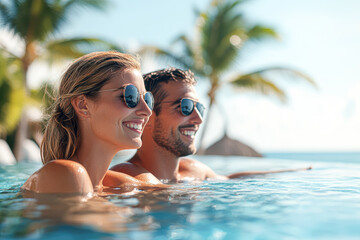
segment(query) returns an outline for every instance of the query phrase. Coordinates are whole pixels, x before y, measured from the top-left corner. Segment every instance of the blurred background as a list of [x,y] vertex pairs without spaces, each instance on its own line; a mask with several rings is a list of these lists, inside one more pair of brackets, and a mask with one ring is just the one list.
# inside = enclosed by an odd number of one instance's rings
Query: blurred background
[[[298,1],[276,0],[219,1],[203,0],[159,0],[155,1],[137,0],[128,1],[102,0],[53,1],[47,0],[0,0],[0,136],[2,140],[0,146],[0,155],[10,151],[3,144],[8,143],[17,160],[30,159],[32,154],[37,155],[36,145],[41,141],[41,121],[43,112],[51,103],[51,98],[43,96],[45,91],[50,92],[70,62],[81,55],[92,51],[112,49],[140,55],[143,73],[173,66],[193,70],[198,81],[197,88],[200,100],[208,107],[205,121],[197,137],[199,152],[205,154],[221,154],[225,145],[241,146],[242,150],[238,154],[229,148],[227,154],[253,155],[280,152],[360,152],[360,79],[358,55],[360,51],[360,0],[308,0]],[[11,161],[7,154],[3,161]]]

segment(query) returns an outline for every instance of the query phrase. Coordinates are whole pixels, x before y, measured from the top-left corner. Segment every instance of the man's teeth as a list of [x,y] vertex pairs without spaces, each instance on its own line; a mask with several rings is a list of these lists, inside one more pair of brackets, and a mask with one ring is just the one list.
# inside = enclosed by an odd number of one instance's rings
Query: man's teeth
[[188,136],[194,136],[195,135],[195,131],[182,131],[182,134]]
[[141,130],[142,128],[141,124],[128,123],[124,124],[129,128],[136,129],[137,130]]

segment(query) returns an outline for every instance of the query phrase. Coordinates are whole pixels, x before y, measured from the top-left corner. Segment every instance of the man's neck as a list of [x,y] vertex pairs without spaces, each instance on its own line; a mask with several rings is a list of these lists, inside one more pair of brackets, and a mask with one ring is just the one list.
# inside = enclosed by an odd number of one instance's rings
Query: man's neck
[[154,175],[155,177],[164,182],[177,182],[179,177],[179,158],[173,154],[158,146],[155,147],[158,148],[151,151],[147,151],[143,149],[139,149],[134,156],[129,162],[130,162],[143,168]]

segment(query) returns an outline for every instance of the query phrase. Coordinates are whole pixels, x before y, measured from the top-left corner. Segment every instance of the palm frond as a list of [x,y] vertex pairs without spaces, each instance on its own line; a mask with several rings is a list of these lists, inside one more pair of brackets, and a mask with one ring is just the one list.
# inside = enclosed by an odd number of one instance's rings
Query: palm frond
[[16,127],[20,119],[23,106],[25,102],[25,92],[24,88],[13,88],[7,83],[5,83],[0,86],[0,93],[1,97],[0,102],[0,133],[5,135],[9,132],[13,131]]
[[317,88],[317,86],[315,82],[311,77],[300,71],[292,68],[280,66],[272,66],[274,67],[269,67],[261,69],[254,71],[251,73],[249,74],[258,74],[262,75],[269,74],[277,74],[282,76],[290,80],[304,80],[311,85],[316,88]]
[[313,79],[300,71],[289,68],[283,67],[267,67],[269,68],[260,69],[244,75],[238,75],[234,80],[230,81],[231,84],[239,88],[256,91],[261,93],[265,95],[273,95],[277,97],[282,101],[286,101],[286,96],[284,91],[268,78],[269,74],[280,74],[287,79],[292,80],[300,80],[298,79],[304,80],[310,84],[314,87],[317,87]]
[[10,17],[10,10],[7,5],[1,2],[0,3],[0,20],[1,20],[0,22],[2,27],[6,26],[6,23],[9,21]]
[[0,85],[5,81],[9,83],[10,87],[15,88],[21,88],[22,83],[23,75],[21,64],[21,59],[13,55],[4,49],[0,48]]
[[0,135],[6,135],[6,133],[13,131],[17,125],[20,118],[22,108],[24,104],[25,100],[25,93],[22,80],[23,80],[23,74],[21,66],[20,58],[15,58],[2,49],[0,49]]
[[184,57],[186,57],[188,62],[188,65],[190,65],[194,64],[194,58],[195,60],[197,56],[195,55],[197,54],[195,48],[194,50],[194,45],[192,41],[186,36],[185,35],[181,35],[173,41],[174,44],[178,44],[177,43],[181,45]]
[[69,0],[63,5],[65,10],[72,9],[78,10],[77,8],[89,9],[91,8],[99,10],[103,10],[107,8],[109,5],[109,1],[107,0],[100,0],[102,1],[96,0]]
[[80,8],[89,8],[102,9],[107,5],[108,1],[104,0],[103,1],[89,0],[73,0],[67,1],[59,0],[55,1],[41,0],[13,0],[0,4],[0,13],[3,21],[3,25],[13,32],[15,34],[19,36],[27,42],[38,41],[43,41],[50,36],[59,31],[65,22],[74,14],[74,10],[78,10]]
[[104,40],[96,38],[83,38],[77,37],[79,38],[63,39],[57,39],[50,41],[45,45],[45,50],[44,57],[54,61],[59,60],[73,58],[77,58],[87,53],[95,51],[113,50],[122,51],[122,49],[115,45]]
[[178,44],[180,45],[182,54],[177,58],[181,58],[186,63],[185,67],[186,66],[190,69],[195,73],[199,75],[206,76],[206,75],[204,71],[204,62],[205,64],[202,54],[202,50],[201,46],[198,41],[195,41],[190,39],[186,36],[184,35],[180,35],[174,42],[174,44]]
[[234,86],[241,90],[252,91],[257,92],[263,95],[268,96],[274,96],[281,100],[283,102],[287,101],[287,97],[284,91],[268,79],[258,73],[252,73],[250,74],[242,75],[238,76],[233,80],[230,83]]
[[234,10],[241,1],[234,1],[232,2],[225,2],[218,5],[213,11],[209,11],[204,25],[201,31],[203,54],[204,59],[207,64],[211,66],[214,72],[221,72],[227,69],[238,55],[238,46],[237,46],[231,42],[231,37],[236,36],[240,37],[245,30],[244,20],[242,14]]
[[266,38],[270,38],[277,39],[279,38],[278,33],[273,29],[269,27],[261,25],[255,25],[248,29],[246,33],[248,38],[248,40],[262,40]]
[[168,62],[172,62],[173,64],[178,65],[185,68],[190,69],[191,69],[191,67],[184,58],[164,49],[154,46],[148,45],[144,45],[139,52],[141,55],[148,54],[153,54],[158,57],[159,57],[164,61]]
[[54,8],[52,4],[48,1],[42,0],[35,1],[29,0],[16,0],[12,1],[7,1],[7,4],[1,7],[7,10],[7,14],[2,16],[5,17],[5,26],[15,34],[19,36],[27,42],[30,42],[36,40],[42,41],[47,37],[49,33],[53,32],[61,18],[61,15],[58,8]]

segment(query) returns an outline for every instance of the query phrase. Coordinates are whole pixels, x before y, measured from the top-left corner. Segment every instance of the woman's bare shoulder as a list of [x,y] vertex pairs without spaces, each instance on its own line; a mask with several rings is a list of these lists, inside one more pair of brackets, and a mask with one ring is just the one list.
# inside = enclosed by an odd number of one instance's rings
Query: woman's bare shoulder
[[41,168],[37,171],[26,181],[22,187],[22,189],[39,193],[84,193],[93,192],[93,187],[89,176],[85,168],[80,164],[74,161],[70,160],[54,160],[47,163]]

